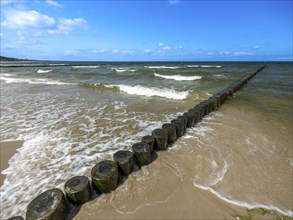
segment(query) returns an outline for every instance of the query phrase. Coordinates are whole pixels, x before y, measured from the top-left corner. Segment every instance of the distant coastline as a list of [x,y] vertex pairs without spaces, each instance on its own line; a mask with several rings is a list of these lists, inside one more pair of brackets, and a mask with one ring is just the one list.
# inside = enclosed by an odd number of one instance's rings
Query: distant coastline
[[28,59],[21,59],[8,57],[2,56],[0,56],[0,61],[32,61]]

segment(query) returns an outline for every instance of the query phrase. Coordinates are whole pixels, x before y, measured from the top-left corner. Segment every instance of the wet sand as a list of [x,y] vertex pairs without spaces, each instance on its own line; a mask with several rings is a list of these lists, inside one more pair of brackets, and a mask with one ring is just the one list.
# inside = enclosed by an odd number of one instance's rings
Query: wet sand
[[[247,111],[235,108],[231,110],[226,106],[221,109],[220,115],[209,120],[205,119],[198,128],[189,132],[165,152],[158,152],[158,157],[154,162],[138,171],[133,173],[112,193],[103,195],[83,205],[74,219],[203,219],[238,219],[234,216],[254,216],[247,219],[281,219],[282,214],[275,211],[265,211],[270,204],[271,198],[275,198],[274,203],[279,200],[278,206],[283,209],[292,207],[292,199],[290,189],[292,189],[292,169],[286,159],[287,155],[291,155],[291,149],[284,148],[292,141],[285,139],[287,132],[283,135],[276,135],[275,128],[270,127],[269,123],[253,114],[248,115]],[[282,150],[285,163],[280,164],[280,156],[273,151],[274,147],[273,140],[280,144],[280,148],[275,151]],[[281,171],[285,174],[279,181],[273,177]],[[252,208],[266,208],[258,210],[247,211],[245,201]],[[272,154],[264,155],[264,150],[271,150]],[[265,181],[271,181],[273,185],[268,185]],[[254,125],[258,119],[260,126]],[[280,188],[275,186],[285,187],[285,191]],[[211,186],[203,189],[200,186]],[[212,128],[212,130],[205,130],[205,128]],[[206,131],[206,135],[199,134]],[[255,198],[260,204],[254,202]],[[210,190],[216,190],[212,194]],[[223,195],[225,199],[219,199]],[[258,165],[262,169],[257,169]]]
[[1,167],[1,172],[0,181],[1,187],[4,181],[6,175],[2,174],[2,171],[8,168],[9,164],[8,163],[9,159],[15,154],[17,149],[21,147],[23,143],[23,141],[11,141],[7,142],[0,142],[0,149]]
[[[179,155],[186,150],[182,148],[167,152],[160,152],[156,161],[149,165],[134,173],[119,187],[112,193],[103,195],[88,203],[84,204],[79,212],[74,219],[166,219],[233,219],[232,215],[237,214],[246,214],[246,209],[226,203],[207,191],[199,189],[193,186],[194,172],[193,162],[195,158],[184,158]],[[178,160],[174,163],[171,158],[177,155]],[[181,163],[180,168],[175,165]]]

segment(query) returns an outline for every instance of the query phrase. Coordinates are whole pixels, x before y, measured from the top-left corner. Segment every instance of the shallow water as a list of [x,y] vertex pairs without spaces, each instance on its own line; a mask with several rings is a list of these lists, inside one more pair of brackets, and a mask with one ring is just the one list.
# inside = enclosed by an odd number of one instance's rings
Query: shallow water
[[[220,90],[261,66],[261,63],[47,63],[45,67],[31,66],[45,63],[25,63],[26,67],[1,68],[1,141],[16,140],[25,140],[24,144],[9,162],[11,166],[3,172],[7,175],[1,190],[1,218],[6,218],[12,215],[24,214],[27,205],[37,194],[56,186],[62,189],[66,180],[75,175],[90,175],[90,171],[94,164],[104,158],[110,158],[117,150],[128,149],[143,136]],[[259,206],[279,211],[287,215],[292,215],[292,171],[293,167],[292,146],[292,63],[269,63],[266,68],[254,78],[216,113],[205,119],[195,128],[188,131],[187,135],[176,143],[176,148],[192,147],[195,171],[192,185],[204,190],[208,190],[227,202],[247,207]],[[165,173],[173,172],[174,169],[162,164],[155,173],[144,173],[139,178],[146,178],[145,182]],[[152,190],[148,183],[135,185],[134,189],[138,192],[145,190]],[[177,167],[173,182],[181,180],[180,164],[176,164]],[[151,203],[160,201],[169,196],[162,191]],[[192,156],[186,150],[186,157]],[[151,201],[141,201],[141,205]]]

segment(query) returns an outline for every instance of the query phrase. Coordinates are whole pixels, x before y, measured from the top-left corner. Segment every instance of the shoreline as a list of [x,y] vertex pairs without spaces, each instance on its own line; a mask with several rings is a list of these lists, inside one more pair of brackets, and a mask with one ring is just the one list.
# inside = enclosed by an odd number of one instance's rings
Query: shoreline
[[24,141],[20,140],[15,140],[17,141],[8,141],[0,142],[0,154],[1,162],[0,167],[1,171],[0,182],[0,186],[2,186],[4,182],[5,178],[5,175],[1,172],[9,167],[9,161],[12,156],[16,153],[18,148],[22,147]]
[[[166,152],[159,152],[158,158],[149,165],[133,173],[114,191],[108,194],[104,194],[99,196],[95,199],[83,205],[80,210],[73,219],[77,220],[88,219],[234,219],[233,215],[246,215],[246,208],[227,203],[209,192],[198,188],[193,185],[194,179],[193,175],[194,171],[193,161],[191,157],[187,159],[179,155],[184,154],[184,147],[174,147]],[[174,162],[174,157],[178,158]],[[181,164],[178,168],[176,164]],[[142,187],[142,192],[138,189]],[[156,176],[151,174],[157,173]]]
[[[245,131],[245,123],[256,120],[254,117],[236,109],[236,111],[231,110],[226,106],[220,109],[222,114],[233,116],[230,119],[226,117],[217,117],[217,119],[213,119],[214,129],[220,130],[220,127],[229,132],[240,133],[236,138],[230,138],[228,142],[226,140],[227,133],[223,131],[222,138],[217,136],[218,143],[216,148],[213,148],[212,143],[207,140],[203,135],[195,136],[196,129],[190,131],[170,148],[166,151],[158,152],[158,158],[149,165],[133,173],[114,191],[108,194],[104,194],[99,196],[95,199],[83,205],[73,219],[79,220],[86,219],[259,219],[292,219],[291,214],[285,215],[283,210],[267,205],[262,205],[262,201],[266,200],[268,194],[262,193],[258,194],[260,200],[258,204],[249,204],[249,202],[245,202],[246,192],[254,187],[234,189],[235,194],[232,198],[221,196],[221,189],[233,186],[234,179],[239,178],[238,171],[249,173],[254,172],[246,167],[242,162],[251,157],[248,150],[250,143],[245,142],[248,134],[240,131]],[[211,160],[206,161],[202,156],[209,158],[209,155],[205,151],[209,152],[214,150],[214,156],[219,148],[223,148],[227,151],[234,151],[238,149],[241,159],[237,168],[235,163],[231,168],[228,164],[226,171],[222,172],[225,166],[225,162],[214,158],[214,164],[218,165],[218,169],[222,175],[217,177],[218,182],[210,187],[200,188],[200,184],[197,184],[201,172],[205,178],[200,181],[202,181],[212,175],[211,169]],[[265,146],[268,141],[260,140],[256,141],[249,136],[255,145],[261,146]],[[255,126],[255,133],[260,134],[261,127]],[[209,120],[205,120],[200,125],[201,128],[205,127]],[[249,180],[245,178],[238,181],[250,181],[253,187],[254,179]],[[202,166],[196,166],[198,160],[204,161]],[[271,136],[272,140],[278,140],[279,136]],[[290,203],[290,197],[281,199]],[[238,129],[234,129],[236,124],[241,127]],[[232,146],[240,145],[237,149]],[[210,135],[211,141],[214,135]],[[264,189],[265,190],[272,190],[272,188]],[[290,169],[285,169],[290,173]]]

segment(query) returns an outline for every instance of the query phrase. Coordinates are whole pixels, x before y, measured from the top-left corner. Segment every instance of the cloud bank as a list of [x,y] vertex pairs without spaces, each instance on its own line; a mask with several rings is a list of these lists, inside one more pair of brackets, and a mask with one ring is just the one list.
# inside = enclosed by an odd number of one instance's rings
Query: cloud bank
[[35,35],[58,34],[68,34],[75,31],[83,30],[87,30],[87,21],[82,18],[60,18],[56,19],[47,15],[38,12],[33,10],[26,10],[8,9],[3,12],[4,20],[0,23],[3,28],[26,31],[32,32]]

